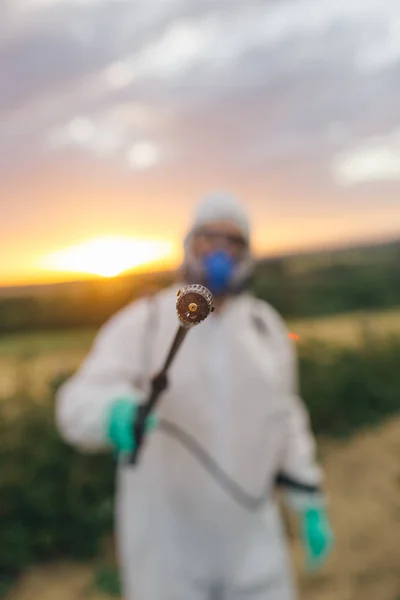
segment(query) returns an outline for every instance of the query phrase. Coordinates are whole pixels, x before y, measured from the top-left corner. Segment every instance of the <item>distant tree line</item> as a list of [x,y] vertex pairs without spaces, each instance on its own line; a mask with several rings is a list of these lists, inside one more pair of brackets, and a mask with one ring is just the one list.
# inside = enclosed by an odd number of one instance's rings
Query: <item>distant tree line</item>
[[[359,250],[301,256],[283,257],[258,262],[254,288],[256,295],[267,300],[287,318],[323,315],[366,309],[382,309],[400,305],[400,242],[392,245]],[[26,295],[0,298],[0,334],[30,331],[92,326],[98,327],[114,313],[132,300],[156,288],[160,288],[173,282],[174,273],[149,274],[108,280],[91,281],[55,287],[53,292],[37,290]]]
[[168,273],[136,277],[126,277],[118,279],[88,281],[54,286],[54,290],[39,286],[35,291],[31,290],[28,294],[8,295],[0,299],[0,334],[46,330],[99,326],[103,323],[113,314],[131,301],[166,285],[173,281],[173,275]]
[[255,291],[258,296],[266,299],[280,311],[286,318],[293,318],[333,314],[360,310],[383,309],[400,305],[400,266],[397,262],[375,265],[359,265],[343,264],[329,265],[297,274],[290,274],[290,265],[281,260],[274,265],[266,265],[260,268],[255,285]]

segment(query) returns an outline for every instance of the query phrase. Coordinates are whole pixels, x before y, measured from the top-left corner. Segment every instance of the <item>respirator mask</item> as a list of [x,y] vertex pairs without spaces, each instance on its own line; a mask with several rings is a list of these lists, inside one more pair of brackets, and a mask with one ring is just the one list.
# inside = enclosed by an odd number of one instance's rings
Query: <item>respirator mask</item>
[[234,259],[227,250],[218,249],[211,252],[200,258],[194,256],[189,247],[189,239],[185,245],[185,258],[182,266],[183,276],[184,280],[189,284],[198,283],[207,287],[214,296],[234,295],[243,292],[251,286],[254,275],[254,261],[248,249],[240,259]]

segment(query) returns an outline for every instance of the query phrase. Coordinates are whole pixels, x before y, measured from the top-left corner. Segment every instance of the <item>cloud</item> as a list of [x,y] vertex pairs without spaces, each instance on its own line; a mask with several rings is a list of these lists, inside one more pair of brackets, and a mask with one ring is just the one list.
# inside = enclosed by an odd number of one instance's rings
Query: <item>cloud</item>
[[333,159],[332,170],[334,176],[340,185],[347,186],[365,182],[386,181],[400,181],[400,130],[396,130],[389,135],[370,138],[366,139],[361,145],[349,151],[343,153]]
[[158,163],[160,159],[161,152],[157,145],[150,141],[143,140],[132,145],[127,154],[127,159],[130,166],[134,169],[146,169],[151,167]]
[[328,186],[360,183],[366,162],[372,161],[381,181],[394,179],[394,150],[361,150],[365,140],[395,128],[399,117],[400,95],[400,37],[397,0],[272,0],[247,3],[237,0],[145,0],[9,0],[3,7],[0,52],[0,149],[8,148],[0,160],[0,171],[17,164],[20,168],[38,157],[87,156],[88,160],[113,162],[122,169],[139,168],[148,171],[167,165],[172,169],[193,164],[221,164],[221,168],[253,169],[260,174],[296,162],[317,178],[325,172]]

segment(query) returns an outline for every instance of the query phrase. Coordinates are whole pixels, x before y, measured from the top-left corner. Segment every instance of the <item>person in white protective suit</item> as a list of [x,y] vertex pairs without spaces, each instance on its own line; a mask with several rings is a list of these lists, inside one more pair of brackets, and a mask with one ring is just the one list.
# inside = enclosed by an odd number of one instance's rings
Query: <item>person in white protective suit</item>
[[[297,596],[283,524],[276,499],[276,485],[280,484],[290,507],[298,514],[302,542],[308,566],[313,570],[322,564],[333,546],[333,535],[327,513],[322,473],[316,460],[315,445],[307,412],[298,394],[295,351],[283,320],[269,304],[253,296],[249,291],[254,267],[249,220],[243,206],[227,194],[211,194],[197,206],[184,246],[185,253],[178,284],[157,292],[152,299],[135,300],[103,325],[89,354],[80,369],[58,390],[56,416],[59,429],[65,441],[84,451],[95,452],[109,448],[118,452],[116,515],[116,536],[124,599],[129,600],[295,600]],[[168,386],[153,416],[149,417],[139,463],[130,466],[124,458],[135,445],[133,425],[139,404],[145,401],[151,379],[163,363],[177,328],[176,295],[178,288],[191,283],[203,284],[212,292],[216,309],[204,322],[190,330],[171,367]]]

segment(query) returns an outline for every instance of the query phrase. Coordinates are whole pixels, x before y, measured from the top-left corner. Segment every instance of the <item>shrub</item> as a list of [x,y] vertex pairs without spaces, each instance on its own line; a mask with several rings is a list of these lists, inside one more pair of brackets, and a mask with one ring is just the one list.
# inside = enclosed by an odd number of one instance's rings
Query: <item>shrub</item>
[[[105,533],[112,528],[113,492],[113,466],[111,456],[82,456],[60,441],[53,423],[53,409],[50,403],[43,406],[24,403],[23,412],[19,409],[16,416],[0,415],[0,589],[16,576],[28,565],[40,561],[63,557],[78,559],[89,558],[97,554]],[[19,403],[14,399],[13,409]],[[3,407],[0,413],[7,413]]]
[[300,351],[301,392],[309,410],[314,431],[317,435],[334,436],[349,435],[361,427],[371,425],[400,410],[400,339],[382,341],[370,340],[361,348],[336,348],[317,343],[310,343]]

